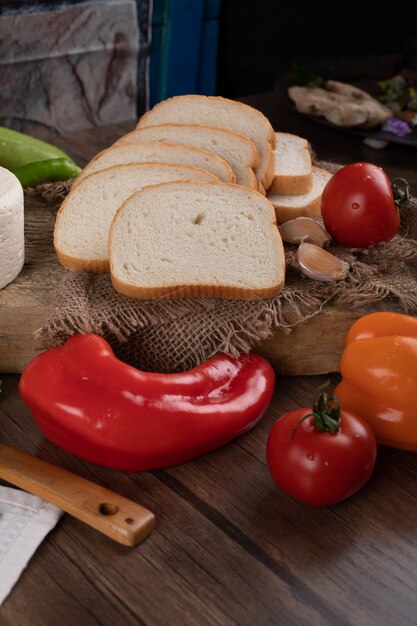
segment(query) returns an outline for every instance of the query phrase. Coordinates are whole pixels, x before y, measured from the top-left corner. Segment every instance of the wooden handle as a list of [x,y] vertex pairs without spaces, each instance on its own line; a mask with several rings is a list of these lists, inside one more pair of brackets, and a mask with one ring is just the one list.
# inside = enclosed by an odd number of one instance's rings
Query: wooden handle
[[155,518],[152,512],[136,503],[94,483],[38,458],[28,455],[8,446],[0,444],[0,478],[48,501],[118,542],[127,546],[135,546],[146,538],[153,530],[155,523]]

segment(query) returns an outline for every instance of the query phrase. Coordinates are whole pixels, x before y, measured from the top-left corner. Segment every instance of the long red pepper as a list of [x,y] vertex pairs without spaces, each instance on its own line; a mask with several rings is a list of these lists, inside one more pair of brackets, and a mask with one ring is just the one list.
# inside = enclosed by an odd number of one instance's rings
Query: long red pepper
[[215,356],[196,368],[182,374],[158,374],[144,372],[127,365],[116,358],[107,342],[101,337],[90,334],[73,336],[63,346],[44,352],[33,360],[23,372],[20,383],[20,394],[29,407],[38,426],[51,441],[79,457],[98,464],[129,471],[151,470],[183,462],[221,446],[254,426],[268,407],[273,393],[275,378],[273,369],[263,357],[255,354],[242,355],[236,359],[225,355]]

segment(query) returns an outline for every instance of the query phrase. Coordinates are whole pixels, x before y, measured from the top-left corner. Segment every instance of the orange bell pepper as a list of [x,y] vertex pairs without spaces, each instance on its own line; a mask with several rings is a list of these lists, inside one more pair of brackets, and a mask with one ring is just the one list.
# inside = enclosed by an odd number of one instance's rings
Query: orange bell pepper
[[342,382],[337,386],[334,392],[344,410],[357,414],[369,423],[379,444],[417,452],[417,318],[396,313],[382,312],[364,316],[354,323],[347,335],[345,348],[341,361]]

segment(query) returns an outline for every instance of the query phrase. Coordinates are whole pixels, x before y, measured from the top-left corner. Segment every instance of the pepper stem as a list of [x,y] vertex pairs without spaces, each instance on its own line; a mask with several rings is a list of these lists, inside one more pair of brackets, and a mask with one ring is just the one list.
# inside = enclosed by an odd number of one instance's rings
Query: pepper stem
[[[409,184],[407,180],[403,178],[397,178],[392,181],[391,185],[393,193],[395,203],[397,207],[402,208],[406,207],[411,201],[411,195],[410,188]],[[401,189],[396,185],[396,181],[400,181],[404,186],[404,190]]]
[[303,421],[310,417],[314,417],[314,426],[318,431],[323,432],[337,433],[340,429],[340,417],[341,413],[340,404],[338,398],[334,396],[330,396],[326,393],[321,393],[316,403],[313,403],[312,412],[307,414],[298,422],[293,431],[291,439],[294,437],[296,431]]

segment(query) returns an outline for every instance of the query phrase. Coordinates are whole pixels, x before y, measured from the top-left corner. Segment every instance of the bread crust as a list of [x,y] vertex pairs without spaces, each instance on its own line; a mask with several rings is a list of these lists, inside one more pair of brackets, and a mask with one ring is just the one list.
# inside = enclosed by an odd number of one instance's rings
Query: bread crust
[[255,289],[245,289],[232,286],[190,285],[177,285],[170,287],[141,288],[120,281],[111,273],[111,278],[113,286],[118,292],[124,295],[135,299],[148,300],[181,299],[202,297],[209,298],[221,298],[231,300],[248,300],[271,299],[280,293],[284,287],[284,279],[278,284],[269,288]]
[[[312,168],[309,174],[297,175],[279,175],[274,172],[273,178],[267,193],[283,194],[288,195],[302,195],[307,193],[313,188],[313,181]],[[304,147],[303,151],[307,153],[307,157],[311,159],[311,150],[309,142],[305,139],[296,135],[289,133],[279,133],[288,137],[293,137],[298,140],[302,140]]]
[[255,173],[254,172],[251,168],[247,168],[247,174],[248,180],[246,185],[245,186],[242,182],[241,185],[242,186],[253,189],[257,189],[258,184]]
[[247,104],[220,96],[207,96],[196,94],[188,94],[186,95],[173,96],[156,104],[155,106],[140,117],[136,127],[139,128],[146,125],[146,119],[149,118],[151,113],[161,107],[165,103],[173,100],[186,99],[190,99],[202,101],[205,100],[211,100],[222,101],[228,105],[230,104],[241,107],[252,112],[254,111],[259,116],[265,120],[269,126],[269,130],[270,136],[269,140],[274,149],[276,145],[276,140],[275,133],[267,117],[259,110]]
[[308,217],[315,218],[321,216],[321,193],[320,195],[302,208],[294,208],[275,205],[277,221],[279,225],[289,220],[299,217]]
[[266,196],[266,191],[261,182],[258,182],[257,186],[257,190],[261,195]]
[[[223,128],[218,128],[213,126],[198,124],[186,124],[168,123],[159,125],[146,126],[142,128],[138,128],[122,136],[114,145],[120,145],[126,143],[134,143],[134,137],[148,130],[159,129],[161,126],[176,129],[186,128],[197,133],[203,129],[208,131],[220,133],[245,143],[251,154],[248,164],[243,167],[246,178],[246,182],[239,182],[237,178],[237,173],[235,172],[235,183],[255,189],[257,188],[257,179],[254,171],[258,167],[260,159],[258,151],[252,140],[240,133]],[[155,141],[151,143],[171,143],[168,139],[160,142]],[[206,149],[198,146],[194,146],[200,149]],[[229,164],[233,171],[233,167],[230,162]],[[189,145],[187,144],[178,144],[181,145]]]
[[[174,96],[163,101],[157,104],[150,110],[143,115],[138,121],[137,128],[141,128],[151,124],[146,123],[151,116],[152,112],[163,106],[167,102],[174,100],[186,99],[195,101],[199,100],[200,102],[210,100],[223,101],[227,106],[232,105],[246,109],[256,113],[262,121],[267,123],[268,127],[268,144],[272,153],[276,145],[276,138],[274,130],[267,117],[261,111],[244,103],[219,96],[206,96],[194,94],[188,94],[190,95]],[[257,181],[261,183],[266,190],[270,185],[272,181],[274,173],[274,160],[271,164],[271,157],[267,155],[266,160],[265,170],[259,174],[259,166],[255,172]]]
[[[124,146],[136,146],[143,145],[155,147],[155,142],[123,142],[123,143],[111,146],[100,152],[86,165],[80,175],[75,180],[74,186],[79,184],[89,173],[90,166],[103,154]],[[228,173],[229,181],[227,181],[232,183],[235,182],[235,176],[231,167],[227,162],[216,155],[212,152],[198,148],[189,146],[185,146],[177,144],[173,144],[168,142],[164,142],[165,146],[193,151],[210,155],[210,158],[214,159],[221,163]],[[149,163],[151,161],[142,161],[138,160],[137,162]],[[195,167],[199,169],[203,169],[196,165],[191,167]],[[175,163],[166,163],[169,165],[175,165]],[[177,165],[184,165],[181,163],[177,163]],[[108,169],[110,166],[102,169]],[[138,159],[140,159],[140,155],[138,155]]]
[[311,191],[313,184],[313,175],[312,174],[279,176],[276,175],[268,191],[270,193],[285,195],[304,195]]
[[[71,190],[67,197],[63,201],[57,213],[54,228],[54,247],[60,263],[66,268],[72,270],[83,271],[95,273],[110,273],[110,263],[109,258],[96,260],[79,258],[71,256],[63,252],[59,247],[57,243],[57,236],[58,226],[63,210],[73,191]],[[210,172],[197,167],[180,164],[175,164],[155,162],[147,162],[143,163],[134,163],[115,165],[89,174],[83,178],[83,181],[90,180],[96,177],[100,177],[106,172],[111,172],[116,169],[125,168],[130,168],[134,165],[141,165],[150,166],[155,165],[159,167],[175,168],[180,167],[192,171],[204,172],[210,178],[212,182],[216,182],[216,176]],[[76,189],[74,184],[72,189]]]
[[146,129],[150,129],[159,128],[160,126],[178,128],[182,128],[184,127],[197,130],[201,129],[214,130],[229,135],[233,135],[241,141],[245,142],[252,153],[252,159],[249,165],[252,168],[256,168],[259,164],[260,159],[258,151],[254,143],[250,138],[243,134],[226,128],[209,125],[198,124],[163,123],[165,124],[150,125],[143,127],[137,126],[134,130],[127,133],[117,140],[113,145],[117,145],[120,143],[124,143],[126,139],[131,135],[133,135],[139,131],[143,131]]
[[54,247],[60,262],[66,269],[78,271],[83,271],[93,273],[110,273],[110,264],[109,259],[91,260],[77,258],[64,254],[58,247]]
[[[279,197],[275,201],[269,197],[268,198],[275,208],[277,223],[281,224],[287,221],[301,216],[315,218],[321,216],[321,192],[318,195],[301,207],[292,207],[284,206],[279,204]],[[327,170],[313,166],[312,170],[329,174]]]
[[[266,190],[270,187],[273,180],[275,176],[275,158],[274,147],[270,142],[268,145],[269,152],[268,159],[264,174],[262,177],[261,182],[264,189]],[[275,133],[274,136],[275,138]]]
[[[112,284],[117,291],[131,298],[147,300],[172,299],[178,299],[195,297],[220,298],[238,300],[248,300],[267,299],[275,297],[285,286],[285,258],[282,240],[276,225],[276,216],[274,208],[271,202],[256,190],[247,188],[231,183],[214,182],[206,183],[198,181],[181,181],[181,184],[189,185],[221,186],[233,187],[258,195],[266,205],[266,209],[270,211],[271,222],[274,227],[274,232],[277,245],[280,249],[282,262],[279,283],[265,288],[246,288],[223,285],[199,285],[181,284],[169,286],[151,287],[141,287],[127,283],[118,279],[113,273],[111,253],[113,241],[115,224],[125,209],[125,205],[135,197],[148,191],[145,189],[138,191],[125,201],[119,208],[113,219],[110,229],[109,242],[110,269]],[[176,183],[161,183],[152,187],[154,189]]]

